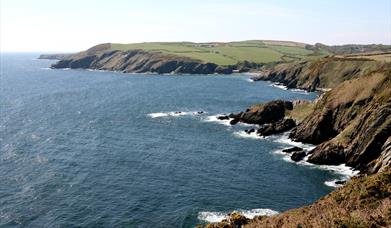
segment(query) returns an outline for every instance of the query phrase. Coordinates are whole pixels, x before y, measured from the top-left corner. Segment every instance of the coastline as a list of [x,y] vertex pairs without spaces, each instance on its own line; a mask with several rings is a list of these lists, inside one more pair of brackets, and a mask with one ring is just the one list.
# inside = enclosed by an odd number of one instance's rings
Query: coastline
[[[344,187],[349,182],[349,178],[355,175],[359,178],[364,174],[375,174],[380,170],[386,170],[389,165],[386,159],[387,149],[377,148],[379,155],[369,160],[363,160],[368,152],[365,147],[348,148],[349,143],[334,145],[335,141],[341,139],[359,145],[366,143],[370,146],[372,142],[367,140],[356,140],[369,135],[361,132],[366,128],[358,129],[354,137],[346,138],[345,133],[352,126],[360,119],[360,115],[370,115],[382,114],[387,119],[381,119],[375,116],[373,120],[387,121],[389,115],[383,111],[384,107],[377,105],[379,101],[384,102],[383,96],[389,96],[381,91],[388,88],[389,79],[383,75],[387,76],[387,65],[372,61],[365,61],[365,67],[360,60],[342,60],[338,58],[331,58],[319,61],[326,69],[330,62],[343,63],[334,69],[329,69],[318,74],[310,75],[308,79],[301,84],[297,84],[306,73],[311,72],[311,64],[300,65],[300,70],[294,69],[292,72],[292,65],[285,66],[281,69],[279,65],[266,74],[261,72],[259,77],[258,73],[242,74],[244,75],[258,77],[251,81],[262,80],[271,82],[271,86],[286,90],[300,90],[300,92],[317,91],[322,94],[316,101],[316,109],[307,114],[304,121],[300,121],[293,131],[290,131],[289,136],[292,140],[315,144],[316,148],[306,151],[301,157],[297,164],[312,167],[318,167],[329,170],[345,172],[346,177],[338,179],[325,181],[324,184],[337,190]],[[361,113],[355,116],[346,116],[352,106],[356,105],[356,98],[361,96],[348,97],[348,102],[335,100],[334,97],[343,96],[352,89],[360,93],[365,92],[366,100],[362,103],[358,103]],[[388,130],[386,122],[380,133],[380,138],[376,138],[378,133],[372,130],[368,134],[380,145],[386,144],[387,137],[383,136]],[[377,84],[359,89],[345,87],[353,83],[361,84],[374,79]],[[339,126],[332,132],[326,132],[327,126],[331,126],[338,121],[346,122],[344,126]],[[327,113],[335,113],[328,124],[323,126],[323,116],[330,115]],[[370,126],[373,117],[368,120],[364,119],[363,126]],[[175,75],[175,73],[160,73],[154,72],[154,75]],[[284,160],[291,162],[290,158],[286,154],[282,156]],[[336,73],[347,71],[351,72],[346,79],[346,74]],[[337,82],[325,80],[331,77],[335,77]],[[243,133],[245,137],[255,137],[251,134]],[[357,171],[352,172],[347,166],[353,167]],[[231,120],[222,123],[228,125]],[[281,151],[273,152],[281,155]],[[362,171],[358,176],[358,170]],[[378,74],[382,75],[379,80]],[[206,75],[217,75],[214,73]],[[367,91],[372,91],[369,95]],[[288,79],[287,74],[291,75]],[[80,68],[89,70],[88,68]]]

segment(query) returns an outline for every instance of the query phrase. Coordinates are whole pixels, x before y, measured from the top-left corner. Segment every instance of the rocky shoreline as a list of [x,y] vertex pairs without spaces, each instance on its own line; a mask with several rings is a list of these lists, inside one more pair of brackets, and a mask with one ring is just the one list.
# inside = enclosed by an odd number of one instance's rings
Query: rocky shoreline
[[[280,83],[290,88],[298,88],[313,92],[319,88],[332,88],[325,92],[313,103],[292,102],[279,100],[253,106],[243,112],[217,117],[221,119],[230,120],[231,125],[239,122],[260,125],[258,129],[253,128],[245,130],[245,134],[255,134],[262,136],[290,131],[289,138],[294,141],[316,145],[316,147],[308,152],[298,147],[287,148],[282,152],[289,154],[293,161],[297,162],[306,158],[306,162],[321,165],[336,165],[345,164],[359,171],[359,175],[346,183],[342,180],[334,184],[343,186],[309,206],[293,210],[269,217],[263,216],[250,220],[233,214],[228,220],[205,226],[210,228],[227,227],[352,227],[359,225],[366,227],[385,227],[391,225],[391,202],[389,197],[391,193],[391,180],[390,176],[391,154],[391,65],[374,61],[348,60],[337,58],[326,58],[320,60],[290,64],[282,64],[265,70],[254,80],[268,80]],[[362,203],[368,201],[372,209]]]
[[87,69],[111,71],[117,71],[125,73],[147,73],[170,74],[226,74],[250,72],[250,71],[261,67],[262,65],[246,61],[231,65],[223,66],[212,63],[206,62],[191,58],[161,52],[141,50],[140,49],[123,51],[110,49],[110,44],[102,44],[91,48],[86,51],[64,57],[56,55],[41,55],[40,58],[58,59],[61,60],[51,66],[51,68],[58,69],[68,68],[73,69]]

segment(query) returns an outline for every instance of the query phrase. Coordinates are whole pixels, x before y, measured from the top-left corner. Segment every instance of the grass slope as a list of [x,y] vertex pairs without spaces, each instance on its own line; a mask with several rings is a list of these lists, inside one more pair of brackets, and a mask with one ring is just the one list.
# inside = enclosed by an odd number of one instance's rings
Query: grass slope
[[223,43],[202,43],[180,42],[156,42],[144,43],[122,44],[111,44],[111,50],[124,50],[141,49],[149,51],[155,51],[198,59],[205,62],[209,62],[221,65],[231,65],[245,61],[260,63],[285,62],[323,56],[328,53],[316,53],[313,51],[305,48],[305,44],[292,42],[280,41],[267,41],[251,40],[249,41]]

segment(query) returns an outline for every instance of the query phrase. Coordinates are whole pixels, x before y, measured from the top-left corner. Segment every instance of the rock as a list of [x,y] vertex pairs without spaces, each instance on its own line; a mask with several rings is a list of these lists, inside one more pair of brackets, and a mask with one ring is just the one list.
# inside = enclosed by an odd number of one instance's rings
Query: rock
[[286,148],[288,149],[283,149],[282,152],[289,153],[300,151],[303,151],[303,148],[298,147],[294,146],[296,147]]
[[235,228],[241,228],[241,227],[249,222],[249,219],[242,215],[236,212],[234,212],[230,214],[229,220],[231,225]]
[[344,180],[339,180],[334,182],[336,183],[334,184],[341,185],[342,185],[346,183],[346,181]]
[[219,66],[215,69],[215,73],[222,74],[231,74],[233,71],[233,67],[231,66]]
[[253,128],[249,129],[247,129],[244,131],[248,134],[252,134],[251,133],[255,132],[255,129]]
[[179,111],[177,111],[173,114],[181,114],[183,112]]
[[345,152],[344,154],[344,149],[342,146],[333,144],[332,142],[325,142],[325,143],[318,145],[315,149],[310,152],[311,154],[307,161],[314,164],[325,165],[338,165],[344,163],[345,163],[346,159]]
[[203,114],[205,112],[203,111],[198,111],[197,114]]
[[228,116],[224,115],[220,116],[218,116],[217,119],[220,120],[229,120],[230,118]]
[[293,109],[293,104],[289,101],[275,100],[267,103],[253,106],[249,109],[239,115],[235,115],[238,117],[238,120],[235,120],[234,123],[241,122],[251,124],[258,124],[260,125],[268,123],[272,123],[280,120],[284,118],[286,109]]
[[296,162],[303,160],[306,155],[307,154],[303,151],[296,151],[298,152],[294,152],[291,156],[291,160],[295,161]]
[[370,163],[370,173],[374,173],[381,172],[385,171],[387,168],[391,167],[391,135],[384,144],[381,149],[381,154],[377,159]]
[[292,119],[284,119],[277,122],[267,125],[262,126],[260,129],[258,129],[257,133],[262,136],[267,136],[284,132],[290,130],[296,126],[296,124],[294,120]]
[[231,123],[229,124],[233,125],[237,124],[240,120],[240,118],[235,118],[229,122]]
[[231,113],[227,116],[230,118],[239,118],[242,113],[243,112],[241,112],[237,114]]

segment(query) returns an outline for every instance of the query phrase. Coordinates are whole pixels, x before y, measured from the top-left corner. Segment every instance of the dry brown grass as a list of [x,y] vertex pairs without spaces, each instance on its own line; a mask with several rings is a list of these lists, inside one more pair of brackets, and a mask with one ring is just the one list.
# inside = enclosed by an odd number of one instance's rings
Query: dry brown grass
[[328,104],[330,109],[334,109],[340,105],[346,104],[351,102],[355,102],[369,98],[374,94],[376,90],[380,88],[386,81],[388,76],[384,72],[380,73],[375,73],[368,76],[358,78],[350,80],[344,82],[333,90],[329,92],[327,99]]
[[291,118],[297,121],[298,122],[302,122],[309,114],[313,112],[315,105],[314,103],[302,103],[304,104],[299,104],[295,106],[294,106],[293,110],[286,110],[285,114],[287,118]]
[[354,178],[345,185],[309,206],[287,211],[278,215],[270,217],[260,217],[249,223],[246,227],[283,227],[368,227],[391,227],[391,201],[390,197],[391,191],[391,171],[389,170],[384,172],[367,177],[363,176]]

